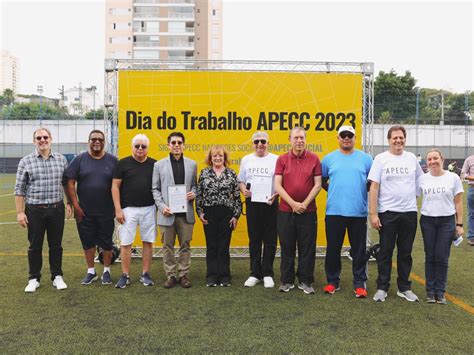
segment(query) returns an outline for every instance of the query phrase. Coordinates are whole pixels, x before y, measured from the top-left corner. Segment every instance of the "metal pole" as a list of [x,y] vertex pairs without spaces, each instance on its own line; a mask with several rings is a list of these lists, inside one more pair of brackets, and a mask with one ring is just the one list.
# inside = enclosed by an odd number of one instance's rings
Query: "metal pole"
[[442,89],[441,91],[441,118],[440,125],[444,125],[444,93]]
[[92,86],[91,89],[93,93],[93,129],[97,128],[96,127],[96,119],[95,104],[95,100],[96,86]]
[[417,88],[416,95],[416,152],[418,155],[419,151],[419,144],[418,139],[419,131],[418,133],[419,117],[419,98],[421,89],[419,88]]
[[40,128],[42,125],[42,99],[43,87],[42,85],[38,85],[37,88],[37,90],[40,96],[40,109],[39,118],[39,122]]

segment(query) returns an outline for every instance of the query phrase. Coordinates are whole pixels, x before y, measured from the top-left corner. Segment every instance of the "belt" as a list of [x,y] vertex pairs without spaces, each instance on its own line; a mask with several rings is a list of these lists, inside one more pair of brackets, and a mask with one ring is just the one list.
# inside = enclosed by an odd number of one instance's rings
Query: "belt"
[[60,202],[49,204],[29,204],[30,207],[39,208],[56,208],[61,206],[62,204],[63,206],[63,201],[58,201]]

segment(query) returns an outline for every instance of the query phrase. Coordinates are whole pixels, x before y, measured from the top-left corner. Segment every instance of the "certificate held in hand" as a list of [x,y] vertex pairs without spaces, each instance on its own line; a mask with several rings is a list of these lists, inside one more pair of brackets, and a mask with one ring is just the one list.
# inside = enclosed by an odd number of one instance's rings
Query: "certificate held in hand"
[[183,213],[187,212],[186,186],[187,185],[176,185],[168,187],[168,194],[169,208],[172,213]]
[[252,202],[256,202],[267,203],[270,198],[271,198],[272,194],[272,184],[273,180],[271,176],[261,176],[255,175],[252,180],[251,191],[252,192],[251,199]]

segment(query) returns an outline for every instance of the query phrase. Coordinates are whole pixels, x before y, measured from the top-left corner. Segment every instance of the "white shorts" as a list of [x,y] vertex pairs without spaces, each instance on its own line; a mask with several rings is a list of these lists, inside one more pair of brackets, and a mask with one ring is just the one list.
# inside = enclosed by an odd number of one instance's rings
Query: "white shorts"
[[151,206],[141,207],[127,207],[123,209],[124,216],[125,220],[124,224],[119,226],[118,233],[122,245],[126,246],[130,245],[134,242],[136,234],[137,226],[139,226],[141,240],[144,242],[154,243],[156,238],[156,209],[155,204]]

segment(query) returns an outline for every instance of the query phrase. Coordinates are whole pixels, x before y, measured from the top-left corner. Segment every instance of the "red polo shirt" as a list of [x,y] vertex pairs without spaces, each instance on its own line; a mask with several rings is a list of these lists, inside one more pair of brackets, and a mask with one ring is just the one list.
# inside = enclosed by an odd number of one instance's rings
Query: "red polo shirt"
[[[306,150],[299,156],[297,156],[291,151],[280,156],[277,161],[275,171],[275,175],[282,175],[282,186],[292,199],[298,202],[303,202],[314,186],[314,176],[321,176],[321,164],[317,155],[307,150]],[[292,212],[292,208],[282,198],[279,206],[279,210],[285,212]],[[315,199],[307,206],[307,212],[316,211]]]

